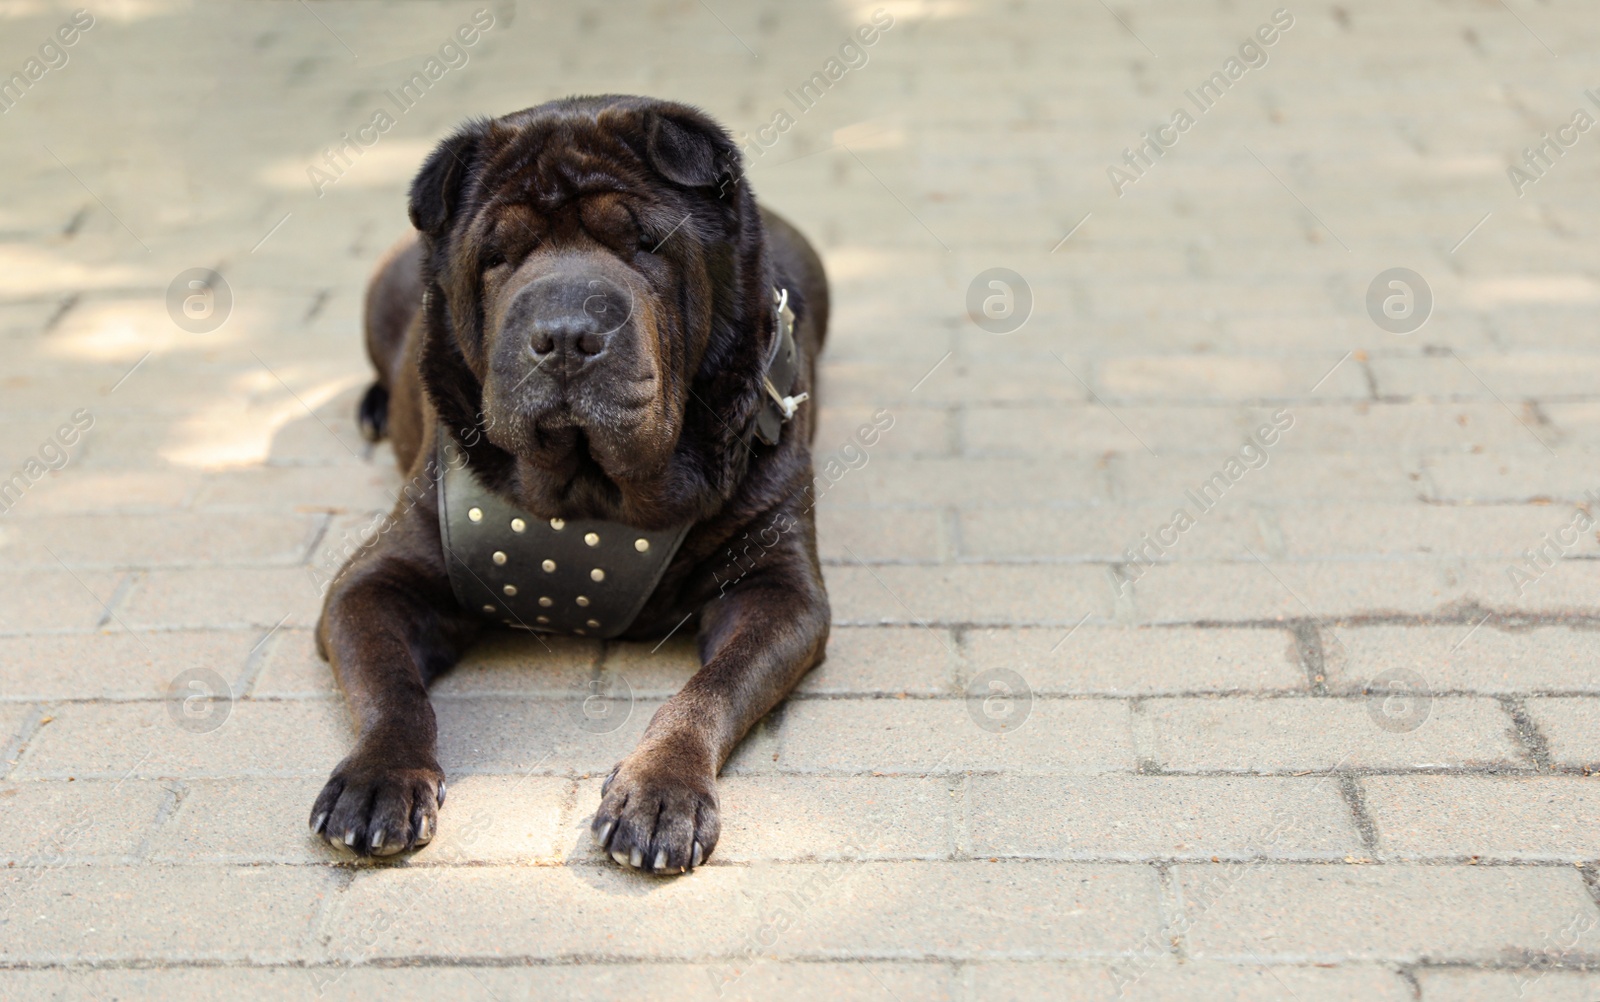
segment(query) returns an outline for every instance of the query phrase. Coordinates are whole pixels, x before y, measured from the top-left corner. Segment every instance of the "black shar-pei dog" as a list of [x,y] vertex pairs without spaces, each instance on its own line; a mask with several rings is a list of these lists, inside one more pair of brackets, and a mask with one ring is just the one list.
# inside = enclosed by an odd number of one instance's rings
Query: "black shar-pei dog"
[[717,774],[737,743],[824,655],[830,620],[812,520],[812,388],[829,308],[820,260],[793,226],[756,204],[731,137],[697,108],[639,97],[569,98],[463,127],[431,153],[410,187],[409,214],[416,231],[388,254],[368,288],[366,338],[377,375],[359,410],[368,437],[389,436],[408,483],[383,531],[350,559],[328,592],[316,639],[341,683],[360,730],[354,750],[335,768],[311,810],[312,831],[361,855],[392,855],[430,842],[447,792],[427,688],[485,628],[515,627],[596,637],[659,638],[679,628],[697,630],[702,668],[655,713],[637,746],[607,777],[591,831],[617,863],[653,873],[680,873],[705,861],[719,841]]

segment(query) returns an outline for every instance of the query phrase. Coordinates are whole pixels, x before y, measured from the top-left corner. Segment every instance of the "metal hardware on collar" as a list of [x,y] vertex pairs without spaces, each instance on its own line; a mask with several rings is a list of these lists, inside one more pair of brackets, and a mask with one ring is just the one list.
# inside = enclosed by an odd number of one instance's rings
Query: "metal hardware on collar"
[[468,467],[449,464],[443,447],[448,433],[442,424],[437,427],[439,468],[443,471],[439,489],[440,528],[452,590],[459,604],[484,620],[536,631],[602,638],[617,637],[631,626],[689,531],[691,523],[663,531],[642,531],[617,522],[568,519],[539,519],[487,491]]
[[755,434],[760,441],[768,445],[776,445],[780,438],[782,425],[793,418],[800,404],[809,399],[809,393],[792,394],[800,372],[798,349],[793,333],[796,318],[788,303],[788,289],[776,288],[773,293],[774,339],[763,369],[762,382],[766,397],[757,416]]

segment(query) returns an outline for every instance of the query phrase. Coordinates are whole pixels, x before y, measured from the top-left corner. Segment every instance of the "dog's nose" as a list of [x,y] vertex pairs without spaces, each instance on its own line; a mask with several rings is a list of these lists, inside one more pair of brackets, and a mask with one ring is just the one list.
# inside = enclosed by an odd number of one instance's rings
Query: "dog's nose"
[[517,295],[507,322],[526,331],[528,348],[536,359],[542,361],[553,355],[565,356],[580,362],[586,362],[603,353],[614,334],[625,325],[631,313],[626,291],[609,281],[556,274],[533,281]]
[[530,348],[535,357],[542,359],[554,353],[566,354],[583,359],[601,354],[604,350],[611,334],[597,318],[586,313],[536,317],[530,327]]

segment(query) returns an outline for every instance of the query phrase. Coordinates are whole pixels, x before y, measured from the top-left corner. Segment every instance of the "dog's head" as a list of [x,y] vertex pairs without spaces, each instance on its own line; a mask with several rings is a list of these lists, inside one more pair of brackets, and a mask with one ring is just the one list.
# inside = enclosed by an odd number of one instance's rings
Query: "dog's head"
[[741,177],[739,151],[724,131],[696,108],[649,99],[609,96],[560,100],[490,121],[471,122],[434,150],[411,185],[410,215],[424,242],[424,385],[442,421],[465,449],[477,475],[539,516],[617,518],[643,526],[670,524],[706,514],[727,497],[745,466],[744,436],[758,405],[761,361],[772,333],[770,273],[758,209]]

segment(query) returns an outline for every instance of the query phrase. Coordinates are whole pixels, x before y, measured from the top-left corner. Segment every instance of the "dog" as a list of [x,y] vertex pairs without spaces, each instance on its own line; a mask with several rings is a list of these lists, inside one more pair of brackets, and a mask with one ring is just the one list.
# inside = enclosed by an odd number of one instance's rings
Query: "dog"
[[328,589],[315,639],[341,684],[359,731],[353,751],[335,767],[311,809],[311,832],[361,856],[388,856],[427,845],[447,796],[428,687],[485,629],[515,627],[642,640],[695,629],[702,667],[653,716],[634,751],[611,769],[592,823],[593,838],[622,866],[653,873],[684,873],[711,857],[721,830],[716,776],[740,739],[824,657],[831,615],[816,549],[811,499],[815,369],[829,315],[827,279],[817,255],[796,228],[755,202],[730,135],[698,108],[650,98],[612,95],[561,99],[499,118],[469,121],[431,152],[410,186],[408,210],[415,231],[389,251],[368,287],[364,333],[377,376],[358,409],[368,439],[389,438],[407,484],[383,532],[350,558]]

